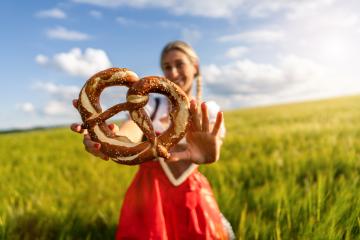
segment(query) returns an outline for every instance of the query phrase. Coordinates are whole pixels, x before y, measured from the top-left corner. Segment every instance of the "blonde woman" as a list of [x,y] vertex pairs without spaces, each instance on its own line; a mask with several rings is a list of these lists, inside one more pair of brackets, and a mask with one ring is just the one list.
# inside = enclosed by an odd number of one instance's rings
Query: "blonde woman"
[[[191,127],[185,138],[171,150],[170,160],[158,159],[141,164],[125,196],[120,215],[119,223],[116,234],[116,239],[229,239],[234,237],[230,225],[222,215],[219,209],[207,179],[198,170],[198,165],[215,162],[219,159],[222,140],[225,134],[225,130],[223,122],[223,116],[215,102],[202,103],[199,107],[201,92],[201,76],[198,56],[190,45],[181,41],[175,41],[167,44],[162,51],[160,62],[165,77],[172,81],[182,88],[191,100],[190,108],[191,116]],[[169,126],[169,105],[166,98],[156,97],[149,100],[146,110],[153,121],[155,131],[161,133]],[[108,126],[114,131],[118,131],[122,135],[131,136],[132,139],[141,139],[142,133],[132,121],[128,120],[119,128],[113,125]],[[84,134],[84,143],[86,150],[96,156],[106,159],[109,158],[99,151],[100,147],[99,143],[92,142],[87,134]],[[74,132],[82,132],[81,126],[74,123],[71,127]],[[196,100],[192,95],[192,90],[195,80],[197,81]]]

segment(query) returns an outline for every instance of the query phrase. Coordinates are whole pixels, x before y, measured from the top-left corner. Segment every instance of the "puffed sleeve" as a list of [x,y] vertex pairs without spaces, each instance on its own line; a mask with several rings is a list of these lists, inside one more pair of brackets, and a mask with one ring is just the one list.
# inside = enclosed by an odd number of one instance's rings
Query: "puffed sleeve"
[[[207,101],[206,104],[208,109],[209,119],[210,124],[214,124],[216,122],[217,114],[220,110],[220,106],[214,101]],[[221,138],[224,138],[225,136],[226,131],[224,121],[223,121],[220,128],[219,133]]]

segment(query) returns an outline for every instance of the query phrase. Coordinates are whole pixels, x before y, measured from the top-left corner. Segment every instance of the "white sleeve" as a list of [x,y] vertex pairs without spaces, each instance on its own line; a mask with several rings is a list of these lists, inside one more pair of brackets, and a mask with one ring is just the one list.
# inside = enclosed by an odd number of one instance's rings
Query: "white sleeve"
[[[208,109],[209,119],[210,124],[214,124],[216,122],[217,114],[220,110],[220,106],[214,101],[207,101],[206,104]],[[222,138],[226,137],[225,136],[226,131],[224,123],[224,120],[221,125],[219,131],[221,139]]]

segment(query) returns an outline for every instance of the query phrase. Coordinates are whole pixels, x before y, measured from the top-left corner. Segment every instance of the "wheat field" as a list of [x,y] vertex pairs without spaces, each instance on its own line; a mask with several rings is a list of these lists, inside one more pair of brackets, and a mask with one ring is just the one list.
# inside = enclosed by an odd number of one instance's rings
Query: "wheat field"
[[[222,150],[220,161],[211,165],[201,166],[200,170],[210,181],[222,212],[230,220],[238,239],[360,239],[360,95],[325,100],[238,110],[225,112],[225,121],[227,133]],[[136,166],[125,166],[110,162],[103,161],[91,156],[83,149],[81,136],[72,132],[67,128],[50,129],[15,133],[0,134],[0,239],[113,239],[124,194],[137,168]]]

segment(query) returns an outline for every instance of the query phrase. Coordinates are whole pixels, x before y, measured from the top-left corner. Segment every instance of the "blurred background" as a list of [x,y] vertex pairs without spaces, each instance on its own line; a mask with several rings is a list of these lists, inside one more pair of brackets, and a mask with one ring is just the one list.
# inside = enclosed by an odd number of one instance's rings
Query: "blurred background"
[[[0,130],[67,124],[79,120],[78,115],[72,107],[71,100],[77,97],[80,89],[86,80],[97,71],[110,67],[124,67],[132,69],[140,76],[161,75],[159,56],[162,47],[170,40],[180,39],[191,43],[200,56],[202,70],[204,77],[204,100],[216,100],[224,110],[245,107],[353,94],[360,92],[359,69],[360,44],[360,5],[359,1],[319,0],[289,1],[243,0],[200,0],[196,1],[140,0],[131,1],[117,0],[65,0],[61,1],[2,1],[0,11],[0,29],[2,33],[0,41],[2,74]],[[104,102],[114,97],[109,93]]]
[[[1,68],[0,135],[0,239],[113,239],[124,194],[137,168],[99,160],[85,151],[80,134],[72,133],[68,124],[81,121],[71,103],[87,79],[96,72],[111,67],[124,67],[132,69],[140,76],[161,75],[159,60],[160,51],[167,42],[178,39],[190,42],[200,56],[204,85],[203,100],[216,100],[223,110],[227,132],[218,163],[199,167],[201,172],[208,178],[222,212],[230,222],[238,239],[360,239],[360,9],[360,2],[353,0],[271,0],[74,0],[52,1],[5,1],[0,2],[0,64]],[[120,87],[104,91],[100,101],[106,108],[124,99],[125,89]]]

